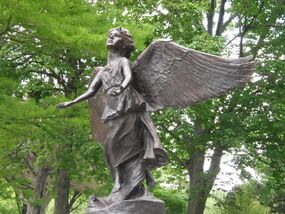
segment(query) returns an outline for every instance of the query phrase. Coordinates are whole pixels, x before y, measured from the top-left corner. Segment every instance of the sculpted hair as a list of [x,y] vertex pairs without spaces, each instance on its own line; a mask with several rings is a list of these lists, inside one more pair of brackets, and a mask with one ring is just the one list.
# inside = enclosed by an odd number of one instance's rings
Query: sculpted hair
[[121,48],[121,50],[124,56],[128,58],[130,58],[131,54],[135,49],[134,42],[132,36],[128,30],[120,27],[116,28],[114,28],[109,31],[108,34],[115,30],[117,30],[120,34],[120,36],[123,40],[123,44]]

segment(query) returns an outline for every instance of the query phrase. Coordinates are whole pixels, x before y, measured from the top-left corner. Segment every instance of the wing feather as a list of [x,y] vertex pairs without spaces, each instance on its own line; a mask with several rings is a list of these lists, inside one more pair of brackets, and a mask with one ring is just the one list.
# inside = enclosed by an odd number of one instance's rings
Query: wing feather
[[251,57],[245,57],[237,59],[227,59],[213,55],[200,52],[181,46],[169,41],[159,40],[152,43],[138,58],[133,67],[135,86],[138,91],[144,96],[148,103],[148,111],[154,111],[166,107],[185,107],[197,102],[218,96],[225,93],[230,90],[243,85],[250,80],[252,74],[255,70],[255,62],[251,61]]

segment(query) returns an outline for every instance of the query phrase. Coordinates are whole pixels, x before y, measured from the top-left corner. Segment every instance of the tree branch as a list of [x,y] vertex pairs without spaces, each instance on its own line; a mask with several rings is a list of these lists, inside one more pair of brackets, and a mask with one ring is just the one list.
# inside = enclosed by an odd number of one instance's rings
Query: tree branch
[[34,158],[29,154],[27,154],[24,158],[24,163],[25,161],[26,165],[31,173],[35,176],[36,176],[36,173],[33,166],[33,162],[34,162],[36,161],[32,159]]
[[254,59],[255,59],[259,50],[263,44],[266,37],[267,33],[265,33],[261,35],[258,40],[256,44],[252,49],[253,60]]
[[236,35],[228,42],[227,43],[225,46],[225,47],[232,43],[235,39],[241,36],[241,33],[240,32]]
[[[174,152],[168,149],[167,148],[166,146],[165,148],[169,154],[170,152],[171,154],[177,162],[181,164],[181,165],[185,165],[185,163],[181,160],[180,159]],[[171,139],[173,139],[177,142],[178,142],[177,138],[167,127],[162,124],[159,125],[173,138]]]
[[[240,25],[240,34],[241,32],[240,40],[240,44],[239,42],[240,47],[239,56],[242,57],[243,55],[243,41],[244,37],[247,32],[247,31],[251,29],[253,24],[257,17],[261,12],[264,6],[265,1],[262,1],[258,11],[256,12],[249,23],[247,25],[247,18],[245,15],[244,20],[244,26]],[[241,20],[240,18],[240,22],[241,24]]]
[[10,24],[12,19],[12,15],[10,15],[8,19],[6,27],[0,32],[0,36],[1,36],[8,32],[10,28]]
[[237,15],[239,14],[236,13],[232,14],[226,22],[225,21],[221,28],[221,34],[226,30],[227,26],[231,23],[233,19],[237,17]]
[[215,35],[217,36],[221,36],[223,24],[224,17],[225,11],[225,6],[226,0],[222,0],[220,5],[220,9],[219,14],[218,22]]
[[75,191],[74,192],[74,193],[68,204],[68,209],[70,212],[75,209],[77,208],[77,207],[71,210],[72,207],[76,201],[82,194],[81,192]]
[[207,171],[208,176],[207,179],[209,181],[215,180],[215,179],[218,174],[220,170],[220,166],[221,158],[222,158],[224,149],[220,146],[216,146],[214,150],[214,152],[212,156],[211,161],[210,167]]
[[211,5],[209,10],[207,14],[207,30],[210,35],[214,34],[213,33],[213,23],[214,13],[216,6],[216,0],[211,0]]
[[85,202],[83,201],[82,200],[79,204],[70,210],[69,209],[70,213],[74,211],[75,210]]

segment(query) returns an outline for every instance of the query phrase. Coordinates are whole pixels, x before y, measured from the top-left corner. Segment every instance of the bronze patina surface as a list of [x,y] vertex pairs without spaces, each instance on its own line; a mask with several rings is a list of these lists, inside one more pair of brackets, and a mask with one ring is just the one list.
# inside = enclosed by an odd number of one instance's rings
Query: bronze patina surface
[[102,198],[92,197],[89,202],[87,213],[134,213],[133,209],[141,210],[154,208],[147,213],[165,213],[163,202],[153,197],[144,186],[145,179],[148,187],[152,187],[155,183],[150,170],[167,164],[167,156],[161,144],[150,116],[150,112],[159,110],[166,107],[183,107],[215,97],[235,88],[242,86],[251,79],[251,75],[255,70],[255,64],[250,57],[235,59],[227,59],[186,48],[169,41],[159,40],[152,43],[138,58],[132,65],[129,58],[134,48],[134,43],[131,35],[128,30],[121,28],[116,28],[109,31],[106,45],[109,51],[107,66],[96,68],[92,76],[89,88],[86,92],[74,100],[59,104],[57,108],[65,108],[89,98],[89,109],[94,139],[104,144],[104,156],[114,181],[114,188],[108,197]]

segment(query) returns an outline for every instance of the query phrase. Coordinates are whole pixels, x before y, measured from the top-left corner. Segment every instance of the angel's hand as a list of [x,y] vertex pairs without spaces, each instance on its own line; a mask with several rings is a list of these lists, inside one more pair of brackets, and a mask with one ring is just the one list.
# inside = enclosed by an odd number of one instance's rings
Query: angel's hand
[[114,87],[110,90],[108,92],[109,95],[114,96],[118,96],[122,91],[121,87],[119,86],[115,86],[117,87]]
[[56,107],[60,109],[66,108],[72,105],[73,103],[74,102],[71,101],[67,102],[59,103]]

